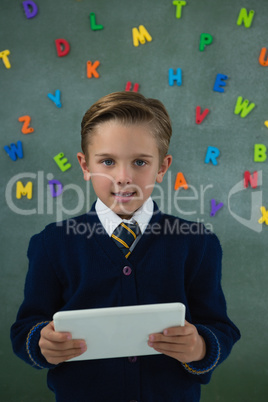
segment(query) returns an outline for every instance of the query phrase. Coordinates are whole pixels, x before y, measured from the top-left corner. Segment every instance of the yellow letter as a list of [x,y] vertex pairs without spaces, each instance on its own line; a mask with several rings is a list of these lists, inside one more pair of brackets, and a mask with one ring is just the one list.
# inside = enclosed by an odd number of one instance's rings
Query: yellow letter
[[18,181],[16,187],[16,198],[19,199],[22,197],[20,196],[26,196],[27,194],[27,198],[30,199],[32,198],[32,182],[27,182],[26,186],[23,186],[22,182],[20,181]]
[[11,65],[9,60],[7,56],[10,55],[10,51],[9,50],[5,50],[1,52],[0,53],[0,58],[4,59],[3,60],[3,62],[5,66],[7,69],[11,68]]
[[143,25],[139,25],[139,31],[136,27],[132,29],[133,39],[133,44],[135,47],[139,46],[139,41],[141,44],[145,44],[145,39],[150,42],[152,39],[152,38],[146,29]]

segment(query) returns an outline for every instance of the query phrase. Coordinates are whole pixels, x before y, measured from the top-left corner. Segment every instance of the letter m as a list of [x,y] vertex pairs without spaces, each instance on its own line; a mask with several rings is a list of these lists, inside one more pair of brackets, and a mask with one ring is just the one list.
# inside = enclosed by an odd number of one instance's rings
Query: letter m
[[26,196],[27,194],[27,198],[30,199],[32,198],[32,182],[27,182],[27,183],[24,187],[21,181],[18,181],[16,185],[16,198],[19,199],[22,197],[20,196]]
[[241,114],[242,119],[243,118],[245,117],[254,109],[255,105],[254,103],[249,104],[249,102],[247,99],[243,100],[243,99],[240,95],[237,99],[237,101],[234,112],[236,115]]
[[179,234],[180,233],[179,220],[177,219],[171,224],[172,223],[168,220],[165,221],[164,230],[164,234],[167,235]]
[[149,42],[153,39],[152,38],[146,29],[142,24],[141,26],[140,24],[139,29],[135,27],[132,29],[133,43],[133,44],[136,48],[141,42],[141,44],[145,44],[146,40]]

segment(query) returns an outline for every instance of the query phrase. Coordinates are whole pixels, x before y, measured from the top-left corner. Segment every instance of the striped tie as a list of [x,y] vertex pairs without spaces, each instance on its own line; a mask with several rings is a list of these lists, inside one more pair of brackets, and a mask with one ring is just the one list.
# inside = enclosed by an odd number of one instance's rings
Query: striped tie
[[140,232],[139,226],[136,222],[135,224],[122,222],[114,231],[111,237],[113,238],[117,246],[118,246],[125,256],[125,258],[128,258],[131,253],[129,249],[136,238]]

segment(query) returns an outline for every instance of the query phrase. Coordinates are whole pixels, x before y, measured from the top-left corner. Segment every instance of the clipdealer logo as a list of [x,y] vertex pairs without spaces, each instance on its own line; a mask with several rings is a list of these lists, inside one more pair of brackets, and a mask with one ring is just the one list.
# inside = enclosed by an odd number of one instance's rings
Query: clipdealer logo
[[[49,181],[57,182],[51,173],[46,174],[46,178],[48,182],[45,183],[45,175],[43,171],[38,171],[37,173],[27,172],[18,174],[12,177],[8,182],[6,186],[5,195],[6,202],[10,210],[17,214],[26,216],[38,214],[51,214],[56,213],[56,221],[62,221],[66,216],[72,216],[82,213],[85,206],[88,212],[91,206],[90,199],[90,187],[89,182],[86,182],[86,193],[76,184],[68,184],[63,187],[59,195],[53,198],[49,185]],[[259,233],[262,231],[263,225],[259,223],[260,217],[260,211],[262,207],[262,191],[260,188],[262,185],[262,171],[258,171],[258,185],[256,189],[248,188],[244,186],[244,180],[239,181],[229,190],[227,207],[230,214],[237,222],[251,230]],[[191,197],[185,193],[185,197],[179,195],[180,191],[174,191],[174,186],[172,178],[172,172],[167,172],[167,192],[156,183],[155,188],[157,194],[153,198],[157,203],[160,209],[170,214],[174,214],[174,209],[178,216],[187,218],[191,215],[198,213],[197,209],[190,211],[182,210],[179,201],[199,202],[200,214],[205,216],[204,204],[205,192],[209,189],[214,189],[212,184],[205,186],[201,185],[199,191],[193,186],[189,186],[195,195]],[[14,194],[18,189],[18,184],[21,180],[28,181],[24,187],[21,183],[20,189],[21,193],[18,198],[29,196],[30,188],[28,187],[29,181],[36,180],[35,193],[37,200],[36,208],[27,209],[18,207],[17,203],[14,202]],[[232,208],[235,204],[232,200],[236,195],[246,191],[251,192],[250,215],[249,219],[242,217]],[[71,196],[72,200],[76,197],[78,201],[74,208],[70,209],[63,202],[67,192],[72,192]],[[107,175],[108,179],[114,182],[113,178]],[[52,201],[56,198],[56,202]]]

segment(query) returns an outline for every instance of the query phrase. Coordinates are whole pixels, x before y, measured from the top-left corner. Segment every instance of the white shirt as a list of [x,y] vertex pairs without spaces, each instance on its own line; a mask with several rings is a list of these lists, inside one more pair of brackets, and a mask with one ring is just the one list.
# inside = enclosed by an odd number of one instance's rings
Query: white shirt
[[129,220],[125,219],[122,219],[114,212],[108,207],[98,198],[95,206],[96,212],[100,221],[104,227],[107,233],[110,237],[115,229],[121,222],[132,223],[137,222],[139,226],[141,233],[130,247],[131,252],[135,246],[144,232],[153,214],[154,207],[153,202],[150,196],[145,202],[138,210],[134,212],[133,216]]

